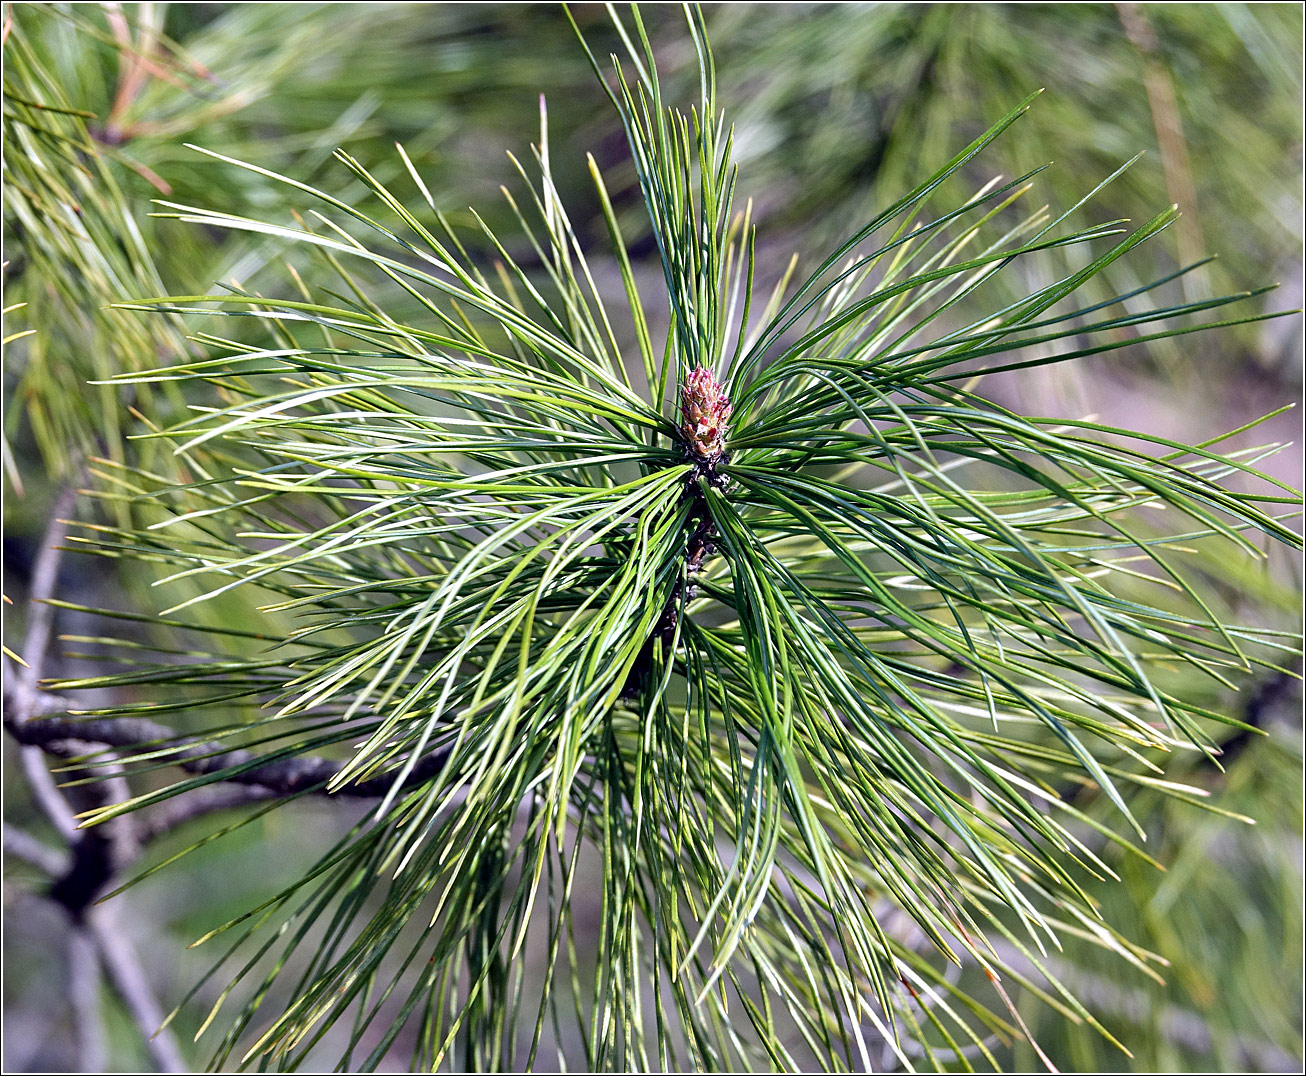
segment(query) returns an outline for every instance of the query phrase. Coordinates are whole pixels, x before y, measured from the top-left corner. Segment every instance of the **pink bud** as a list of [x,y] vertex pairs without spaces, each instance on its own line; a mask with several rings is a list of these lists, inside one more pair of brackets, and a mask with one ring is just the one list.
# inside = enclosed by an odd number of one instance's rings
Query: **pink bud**
[[682,389],[681,410],[681,430],[691,454],[702,461],[715,464],[724,456],[726,438],[729,431],[727,422],[732,412],[732,405],[709,370],[700,366],[692,371]]

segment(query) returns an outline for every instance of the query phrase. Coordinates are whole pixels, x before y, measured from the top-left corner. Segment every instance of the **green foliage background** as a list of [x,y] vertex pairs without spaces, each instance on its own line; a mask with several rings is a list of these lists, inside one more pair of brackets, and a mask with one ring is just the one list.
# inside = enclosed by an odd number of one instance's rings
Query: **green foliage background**
[[[555,180],[583,239],[597,242],[606,228],[583,164],[587,148],[614,171],[612,201],[643,272],[654,273],[617,132],[560,12],[542,6],[274,5],[125,6],[134,41],[162,30],[191,62],[144,78],[138,93],[114,109],[130,58],[99,8],[16,5],[6,47],[6,309],[5,336],[36,330],[6,346],[6,592],[16,599],[49,503],[76,444],[110,460],[123,458],[122,433],[100,426],[100,400],[67,386],[181,357],[188,345],[167,323],[104,307],[143,294],[200,294],[231,278],[252,291],[285,287],[284,252],[268,241],[147,217],[151,197],[254,216],[286,197],[253,172],[215,171],[187,142],[313,182],[349,201],[361,187],[328,159],[339,144],[386,182],[402,174],[391,144],[399,139],[445,206],[497,206],[496,187],[514,176],[504,150],[521,153],[538,132],[537,93],[547,95]],[[1195,298],[1282,280],[1287,287],[1255,301],[1287,308],[1301,302],[1301,11],[1289,5],[887,5],[708,6],[724,101],[772,266],[820,246],[934,168],[1035,88],[1047,87],[1035,109],[967,181],[972,189],[999,167],[1011,176],[1053,159],[1043,187],[1054,207],[1067,206],[1141,148],[1149,151],[1092,211],[1104,219],[1144,215],[1183,197],[1186,222],[1112,270],[1117,291],[1173,270],[1196,249],[1222,258],[1186,283]],[[1240,749],[1226,775],[1199,765],[1186,778],[1217,793],[1220,807],[1258,819],[1256,828],[1159,798],[1134,805],[1166,873],[1130,865],[1123,886],[1100,888],[1110,922],[1170,963],[1163,985],[1101,965],[1092,946],[1064,954],[1065,975],[1136,1055],[1131,1062],[1094,1034],[1018,997],[1037,1041],[1067,1070],[1273,1070],[1301,1058],[1301,727],[1293,684],[1267,681],[1204,703],[1251,717],[1274,734]],[[1300,394],[1300,321],[1188,337],[1007,381],[999,400],[1039,414],[1146,414],[1137,423],[1181,439],[1209,437]],[[301,804],[244,829],[137,888],[134,923],[168,1003],[180,998],[206,962],[183,948],[215,923],[246,910],[349,824],[356,808]],[[22,897],[22,868],[7,873],[6,996],[9,1064],[59,1070],[68,1026],[50,940],[60,925]],[[135,222],[140,240],[117,245],[103,232],[61,244],[9,194],[35,161],[48,161],[107,222]],[[1298,619],[1295,565],[1280,558],[1266,574],[1227,579],[1228,602],[1245,620],[1290,629]],[[85,111],[86,143],[11,141],[9,123],[32,118],[10,81],[25,77],[58,106]],[[676,11],[652,10],[649,22],[671,85],[681,99],[696,77]],[[70,578],[75,600],[93,606],[120,592],[148,604],[139,579],[99,568]],[[582,7],[577,17],[601,55],[612,42],[603,11]],[[127,1031],[114,1043],[119,1068],[142,1063],[141,1045]],[[1299,481],[1298,449],[1266,464],[1280,479]],[[21,788],[6,780],[6,815],[25,822]],[[1288,441],[1295,420],[1285,415],[1263,437]],[[1028,269],[1031,287],[1053,278],[1058,262]],[[1018,1048],[1003,1061],[1026,1068],[1036,1062]],[[180,1028],[193,1031],[200,1010],[182,1014]],[[1109,807],[1088,797],[1083,809],[1105,816]],[[242,615],[237,601],[212,617]]]

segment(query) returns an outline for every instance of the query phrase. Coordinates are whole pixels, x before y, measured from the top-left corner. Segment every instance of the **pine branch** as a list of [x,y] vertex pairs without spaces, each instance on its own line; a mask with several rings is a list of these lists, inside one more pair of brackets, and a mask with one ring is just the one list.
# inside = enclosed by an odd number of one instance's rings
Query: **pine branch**
[[[123,667],[50,687],[129,689],[112,707],[77,714],[66,696],[29,689],[12,736],[104,779],[92,830],[56,891],[81,912],[132,851],[113,826],[148,837],[208,810],[310,794],[381,797],[365,819],[253,913],[220,925],[231,984],[271,969],[224,1031],[213,1063],[296,1069],[334,1022],[350,1017],[344,1068],[376,1069],[409,1026],[415,1067],[531,1068],[551,1022],[564,1068],[560,1010],[574,1002],[587,1069],[869,1068],[878,1061],[998,1067],[992,1043],[1032,1037],[1025,993],[1116,1042],[1035,954],[1080,943],[1144,973],[1162,959],[1112,930],[1089,883],[1153,858],[1139,845],[1149,796],[1219,810],[1187,776],[1240,721],[1210,697],[1249,672],[1286,665],[1295,637],[1234,621],[1211,579],[1262,554],[1258,539],[1301,544],[1285,519],[1298,497],[1256,469],[1278,446],[1192,445],[1095,421],[1019,416],[979,395],[982,379],[1249,320],[1191,323],[1248,295],[1168,305],[1158,297],[1193,266],[1105,301],[1076,294],[1176,221],[1173,207],[1139,225],[1070,221],[1101,186],[1062,213],[1020,208],[1038,170],[939,206],[991,143],[1022,118],[1030,97],[851,234],[825,259],[754,306],[752,212],[732,213],[735,173],[702,14],[685,11],[700,78],[693,110],[667,106],[643,15],[610,10],[627,59],[598,70],[624,127],[662,269],[657,318],[650,317],[601,178],[593,171],[645,376],[639,381],[552,177],[545,116],[526,198],[508,197],[521,237],[503,240],[474,213],[475,239],[498,258],[493,279],[443,214],[411,158],[400,151],[417,209],[350,153],[335,160],[371,197],[343,196],[209,150],[206,163],[316,199],[318,213],[289,222],[170,202],[167,215],[217,231],[302,244],[343,281],[283,300],[247,292],[140,299],[132,308],[240,320],[195,338],[211,351],[117,374],[113,386],[210,394],[147,438],[187,473],[184,482],[127,461],[104,465],[102,497],[152,518],[83,528],[76,544],[121,565],[135,558],[179,597],[160,615],[125,612],[173,639],[95,639]],[[592,857],[603,915],[591,964],[574,942],[578,895]],[[1076,269],[1031,285],[1009,266],[1070,248]],[[257,625],[175,614],[256,595]],[[133,761],[177,779],[136,798],[112,790]],[[199,737],[158,724],[159,700],[212,718]],[[533,1026],[523,956],[540,936],[547,954]],[[983,285],[1005,272],[1022,291],[994,308]],[[276,753],[226,746],[252,734]],[[660,361],[648,326],[669,324]],[[318,756],[349,742],[346,762]]]

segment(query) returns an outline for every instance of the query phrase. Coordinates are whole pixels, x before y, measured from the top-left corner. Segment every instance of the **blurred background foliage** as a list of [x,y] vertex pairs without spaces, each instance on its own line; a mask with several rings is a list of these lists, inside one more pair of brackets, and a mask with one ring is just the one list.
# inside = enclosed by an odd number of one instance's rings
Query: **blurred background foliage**
[[[183,404],[170,396],[124,399],[88,384],[120,370],[166,363],[191,346],[178,323],[107,307],[144,295],[212,293],[218,281],[265,294],[294,286],[295,274],[342,287],[327,259],[286,268],[275,242],[149,217],[151,198],[291,220],[286,188],[189,151],[188,142],[292,176],[347,200],[359,192],[329,156],[340,145],[386,183],[403,171],[392,144],[399,140],[454,222],[474,203],[494,228],[510,213],[496,192],[538,133],[538,95],[546,95],[554,176],[583,241],[599,242],[605,231],[584,158],[596,154],[634,254],[653,255],[620,134],[560,11],[549,5],[299,4],[5,5],[5,592],[16,601],[5,638],[21,638],[26,577],[52,502],[64,484],[87,481],[86,458],[177,466],[123,440],[138,412],[159,423]],[[1183,280],[1190,299],[1282,281],[1284,287],[1252,301],[1280,310],[1301,305],[1302,13],[1298,4],[738,4],[706,6],[727,115],[735,122],[742,194],[754,198],[762,262],[778,277],[789,257],[841,237],[1039,86],[1047,89],[1026,118],[965,177],[972,191],[999,169],[1010,176],[1055,161],[1037,180],[1041,200],[1064,209],[1142,149],[1146,154],[1087,209],[1096,219],[1141,218],[1174,201],[1185,211],[1179,225],[1112,267],[1107,282],[1121,292],[1214,252],[1220,259]],[[1135,1053],[1132,1060],[1044,1007],[1019,1002],[1040,1045],[1066,1070],[1277,1071],[1301,1066],[1302,733],[1296,680],[1276,675],[1205,702],[1273,733],[1234,744],[1226,767],[1176,775],[1209,788],[1220,809],[1257,819],[1257,826],[1161,799],[1136,804],[1164,872],[1121,860],[1125,885],[1097,887],[1111,922],[1171,963],[1163,985],[1103,964],[1094,946],[1057,955],[1058,971]],[[1002,380],[1000,402],[1035,414],[1093,414],[1195,443],[1300,397],[1301,319],[1292,318],[1174,340]],[[348,808],[294,806],[156,877],[135,891],[131,918],[167,1006],[183,994],[202,962],[183,953],[195,935],[251,903],[304,855],[306,828],[326,839],[353,820]],[[71,1058],[56,915],[30,898],[31,878],[5,865],[7,1068],[65,1071]],[[1223,583],[1231,616],[1289,630],[1298,623],[1298,566],[1282,559]],[[149,608],[148,580],[121,577],[66,562],[62,595],[87,605]],[[697,76],[676,9],[654,7],[645,14],[677,98]],[[612,29],[601,7],[581,5],[575,17],[602,56]],[[38,830],[18,781],[5,780],[6,816]],[[1024,265],[1033,286],[1066,272],[1063,250]],[[128,1033],[112,1041],[114,1068],[131,1070],[145,1057]],[[1299,446],[1264,463],[1277,478],[1300,481]],[[1288,413],[1262,427],[1262,440],[1293,440],[1300,420]],[[1037,1059],[1015,1048],[1003,1060],[1028,1069]],[[1085,792],[1077,807],[1106,811]],[[235,599],[214,615],[241,615]]]

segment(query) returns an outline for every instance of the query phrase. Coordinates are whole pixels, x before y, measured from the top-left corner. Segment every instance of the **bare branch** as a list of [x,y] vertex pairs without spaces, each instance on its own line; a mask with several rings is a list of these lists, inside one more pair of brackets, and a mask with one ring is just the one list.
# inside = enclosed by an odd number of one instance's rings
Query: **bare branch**
[[[310,756],[276,759],[259,765],[260,756],[250,751],[190,737],[178,738],[172,729],[144,718],[83,719],[72,717],[43,717],[20,722],[5,718],[5,727],[17,741],[67,758],[85,754],[85,744],[96,744],[128,750],[147,747],[153,750],[169,744],[173,763],[193,775],[220,775],[217,779],[237,784],[258,786],[283,796],[304,792],[326,793],[326,784],[341,770],[342,762]],[[384,775],[339,787],[330,795],[369,798],[387,793],[394,778]],[[437,751],[421,758],[405,781],[406,786],[418,785],[439,773],[447,762],[448,751]],[[225,772],[247,766],[240,772]]]
[[26,667],[21,674],[21,679],[30,694],[41,677],[51,632],[54,610],[46,601],[53,596],[62,552],[59,547],[66,537],[67,525],[65,521],[75,507],[76,491],[66,487],[59,494],[51,507],[51,519],[42,538],[42,544],[34,564],[29,587],[29,606],[22,655]]
[[[23,746],[20,756],[36,802],[71,846],[66,857],[6,825],[4,832],[4,848],[44,869],[54,880],[48,895],[67,910],[74,921],[68,937],[69,996],[77,1035],[78,1061],[83,1072],[103,1071],[107,1047],[100,1015],[100,963],[137,1024],[154,1064],[163,1072],[189,1071],[171,1031],[159,1031],[164,1016],[131,944],[118,926],[112,909],[91,907],[91,902],[120,866],[138,855],[139,845],[131,819],[120,819],[93,833],[79,831],[73,812],[47,768],[43,752],[57,754],[54,741],[38,742],[22,733],[37,733],[50,721],[49,714],[67,713],[66,701],[38,690],[52,632],[54,609],[45,602],[54,595],[66,522],[75,505],[76,492],[65,488],[56,499],[32,573],[29,594],[30,605],[22,652],[25,668],[20,672],[4,663],[4,726]],[[119,763],[112,756],[98,761],[106,779],[94,789],[100,802],[119,801],[131,797]]]
[[53,777],[46,766],[46,762],[40,749],[32,746],[24,746],[20,752],[20,760],[24,773],[37,805],[64,838],[70,842],[76,839],[78,825],[74,814],[61,794]]
[[107,1047],[100,1000],[101,977],[99,959],[95,942],[84,926],[75,926],[67,935],[68,980],[69,984],[68,996],[72,1013],[76,1040],[78,1071],[89,1073],[106,1072]]
[[155,1065],[162,1072],[186,1072],[191,1071],[184,1059],[172,1031],[162,1027],[165,1014],[152,992],[134,947],[109,908],[100,907],[87,916],[87,925],[109,978],[131,1014]]
[[[190,737],[178,738],[172,729],[142,718],[86,719],[65,716],[73,709],[68,699],[37,688],[50,636],[53,608],[43,602],[52,596],[66,524],[60,521],[74,508],[75,492],[67,489],[58,497],[33,573],[31,591],[32,608],[24,646],[24,660],[29,667],[17,676],[6,663],[4,727],[24,746],[24,764],[34,791],[43,808],[67,838],[72,838],[77,826],[34,748],[63,757],[77,757],[88,752],[81,745],[94,744],[125,749],[172,744],[175,764],[193,775],[219,775],[218,780],[261,789],[278,796],[305,792],[325,793],[328,782],[341,770],[340,762],[314,757],[283,758],[258,765],[259,756],[250,751]],[[332,795],[369,798],[384,795],[393,786],[393,778],[385,775],[340,787]],[[418,785],[441,772],[447,760],[447,752],[435,752],[419,760],[405,781],[406,786]],[[228,796],[199,802],[178,810],[179,820],[234,804],[241,798]],[[245,800],[267,797],[250,793]],[[165,830],[180,821],[165,823]],[[223,772],[243,768],[239,773]]]
[[5,855],[14,857],[34,867],[50,877],[58,877],[65,873],[69,866],[69,858],[66,853],[50,847],[25,831],[4,822],[2,831],[3,837],[3,850]]
[[[36,686],[43,670],[55,610],[45,602],[54,595],[61,555],[59,547],[66,535],[67,526],[64,520],[75,507],[76,491],[69,487],[59,492],[51,507],[51,520],[43,536],[30,579],[28,609],[22,653],[24,667],[20,672],[4,662],[5,722],[21,723],[47,711]],[[63,836],[71,841],[77,830],[76,820],[50,774],[40,752],[25,746],[20,753],[20,761],[37,805]]]
[[137,836],[141,844],[147,844],[189,821],[207,814],[276,798],[277,792],[258,786],[220,784],[194,790],[186,794],[165,801],[144,812],[137,819]]

